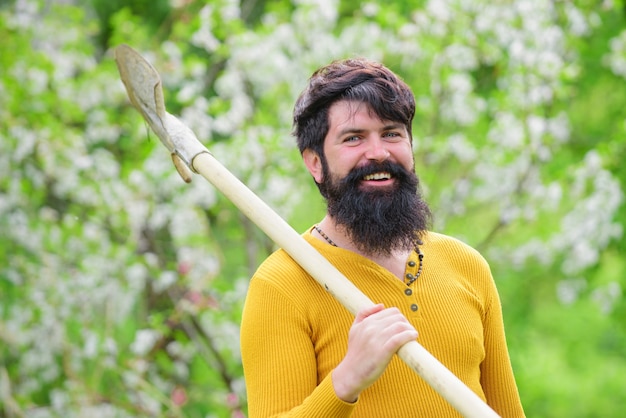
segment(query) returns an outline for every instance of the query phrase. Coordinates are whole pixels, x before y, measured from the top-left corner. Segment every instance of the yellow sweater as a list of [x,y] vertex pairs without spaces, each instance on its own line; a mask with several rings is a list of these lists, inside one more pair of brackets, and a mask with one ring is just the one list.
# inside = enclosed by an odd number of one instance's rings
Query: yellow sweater
[[[243,314],[241,333],[241,348],[248,397],[249,417],[346,417],[359,418],[456,417],[460,416],[449,404],[396,356],[378,381],[361,393],[357,403],[351,404],[338,399],[334,392],[330,373],[346,353],[348,331],[353,321],[352,315],[344,308],[283,251],[279,250],[270,256],[258,269],[251,281]],[[419,332],[418,342],[432,354],[503,417],[524,417],[507,350],[499,298],[488,264],[476,251],[457,240],[440,234],[429,232],[420,248],[424,256],[423,273],[410,287],[388,271],[367,259],[350,251],[329,245],[312,237],[309,230],[304,237],[375,303],[398,307]],[[406,267],[415,274],[417,267]],[[411,257],[417,261],[415,252]]]

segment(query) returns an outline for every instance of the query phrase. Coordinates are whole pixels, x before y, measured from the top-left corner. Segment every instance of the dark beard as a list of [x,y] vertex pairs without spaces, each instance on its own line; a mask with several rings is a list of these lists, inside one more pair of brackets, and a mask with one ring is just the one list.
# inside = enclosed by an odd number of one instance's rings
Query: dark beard
[[[396,250],[412,250],[420,241],[421,235],[426,231],[431,220],[430,209],[419,193],[419,181],[415,173],[407,170],[400,165],[386,161],[382,163],[374,163],[354,169],[344,178],[340,180],[333,179],[324,163],[324,183],[318,185],[328,204],[328,212],[338,226],[343,226],[352,242],[362,253],[369,254],[389,255]],[[395,185],[385,188],[363,188],[361,183],[364,176],[377,172],[389,172],[395,180]]]

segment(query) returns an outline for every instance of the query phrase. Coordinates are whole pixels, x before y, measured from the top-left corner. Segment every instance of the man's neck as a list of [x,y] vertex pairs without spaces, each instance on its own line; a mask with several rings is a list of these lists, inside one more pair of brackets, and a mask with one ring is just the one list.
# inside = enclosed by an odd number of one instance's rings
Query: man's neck
[[313,230],[313,235],[318,239],[348,250],[367,258],[388,270],[401,280],[404,280],[405,267],[407,259],[413,250],[404,250],[394,251],[390,254],[366,253],[360,250],[358,246],[353,243],[344,227],[338,226],[330,216],[326,216],[323,220],[319,222],[318,227],[321,232],[316,229]]

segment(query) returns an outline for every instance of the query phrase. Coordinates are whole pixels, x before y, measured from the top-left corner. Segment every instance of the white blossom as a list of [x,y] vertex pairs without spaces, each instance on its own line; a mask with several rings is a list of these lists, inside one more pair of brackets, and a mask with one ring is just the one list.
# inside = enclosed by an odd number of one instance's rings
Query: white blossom
[[611,69],[615,74],[626,78],[626,29],[610,41],[610,52],[603,57],[603,63]]
[[191,42],[198,47],[203,48],[208,52],[213,52],[220,46],[220,42],[213,34],[213,28],[212,15],[214,12],[213,6],[207,5],[202,8],[199,15],[201,22],[200,29],[193,34],[191,38]]
[[603,313],[608,315],[613,309],[616,303],[621,299],[623,291],[621,286],[618,282],[612,281],[607,284],[607,285],[594,289],[591,296],[594,301],[599,307],[602,312]]
[[557,283],[557,296],[561,302],[566,305],[570,305],[577,301],[580,297],[580,293],[587,288],[587,281],[582,278],[576,278],[570,279],[563,280]]
[[154,346],[161,336],[157,331],[150,329],[142,329],[137,331],[135,335],[135,339],[131,345],[131,351],[138,356],[145,356]]

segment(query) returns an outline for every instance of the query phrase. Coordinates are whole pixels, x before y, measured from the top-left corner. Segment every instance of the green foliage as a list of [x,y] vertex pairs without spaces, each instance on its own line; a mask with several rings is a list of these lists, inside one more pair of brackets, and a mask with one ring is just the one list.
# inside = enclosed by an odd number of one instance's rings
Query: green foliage
[[115,23],[120,20],[115,18],[120,12],[125,12],[126,17],[136,20],[140,23],[136,26],[144,27],[151,35],[157,33],[163,36],[167,36],[170,15],[172,11],[168,0],[89,0],[88,3],[97,17],[99,30],[97,42],[102,49],[117,45],[109,43],[116,31]]
[[379,59],[403,76],[416,92],[418,108],[413,131],[418,174],[436,216],[435,229],[459,237],[480,249],[490,262],[501,294],[510,351],[526,414],[533,417],[614,417],[624,409],[626,282],[623,189],[626,173],[622,158],[626,149],[626,100],[622,94],[626,68],[626,38],[623,3],[516,1],[327,2],[212,1],[90,1],[87,6],[64,1],[24,0],[0,5],[0,308],[0,417],[133,416],[237,417],[246,414],[245,391],[239,355],[238,328],[248,278],[274,245],[221,195],[198,179],[188,186],[179,179],[160,143],[129,104],[113,60],[112,48],[124,42],[141,51],[161,73],[167,108],[181,118],[228,168],[301,232],[322,217],[325,208],[290,136],[292,105],[312,70],[333,59],[355,55]]

